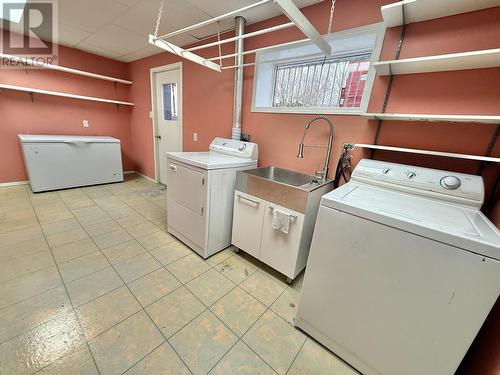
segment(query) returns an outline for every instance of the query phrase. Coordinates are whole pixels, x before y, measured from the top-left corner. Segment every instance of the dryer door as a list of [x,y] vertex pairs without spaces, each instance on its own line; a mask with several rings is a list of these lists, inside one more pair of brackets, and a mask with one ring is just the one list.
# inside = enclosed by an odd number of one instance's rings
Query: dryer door
[[169,159],[168,166],[168,179],[169,183],[168,188],[168,194],[170,199],[199,215],[203,215],[203,209],[205,193],[205,180],[204,173],[184,166]]

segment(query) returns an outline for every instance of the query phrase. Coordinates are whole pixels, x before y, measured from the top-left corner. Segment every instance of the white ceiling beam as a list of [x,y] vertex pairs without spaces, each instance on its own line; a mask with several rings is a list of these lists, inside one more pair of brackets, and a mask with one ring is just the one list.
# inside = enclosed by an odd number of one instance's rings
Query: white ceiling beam
[[290,0],[274,0],[275,4],[279,6],[284,14],[292,21],[293,21],[298,28],[324,53],[329,56],[331,53],[331,47],[327,41],[322,37],[316,29],[311,23],[303,14],[297,6]]
[[200,56],[192,53],[182,48],[175,45],[164,40],[159,39],[150,34],[149,37],[149,43],[154,45],[166,51],[174,54],[198,64],[202,65],[218,72],[223,71],[219,65],[207,60]]

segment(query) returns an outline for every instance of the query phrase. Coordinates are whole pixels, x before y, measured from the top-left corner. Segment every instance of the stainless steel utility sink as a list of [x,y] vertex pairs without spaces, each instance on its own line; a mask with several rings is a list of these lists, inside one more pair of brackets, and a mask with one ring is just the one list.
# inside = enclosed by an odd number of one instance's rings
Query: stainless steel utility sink
[[237,172],[236,183],[236,190],[255,196],[276,204],[302,213],[306,213],[308,205],[313,202],[319,203],[320,197],[333,189],[333,180],[322,181],[318,181],[316,177],[290,170],[269,166]]

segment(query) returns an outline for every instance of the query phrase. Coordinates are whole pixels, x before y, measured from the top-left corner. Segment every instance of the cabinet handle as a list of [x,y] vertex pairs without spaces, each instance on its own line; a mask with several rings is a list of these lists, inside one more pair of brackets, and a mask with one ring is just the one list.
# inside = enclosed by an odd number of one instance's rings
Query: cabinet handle
[[241,199],[248,201],[257,205],[261,204],[260,203],[260,202],[247,198],[239,194],[238,193],[238,198]]
[[[295,219],[297,219],[297,216],[292,214],[287,213],[289,216]],[[270,206],[269,205],[269,209],[272,211],[276,210],[275,209],[274,207]]]
[[174,171],[175,173],[177,170],[177,166],[170,164],[169,166],[170,170]]

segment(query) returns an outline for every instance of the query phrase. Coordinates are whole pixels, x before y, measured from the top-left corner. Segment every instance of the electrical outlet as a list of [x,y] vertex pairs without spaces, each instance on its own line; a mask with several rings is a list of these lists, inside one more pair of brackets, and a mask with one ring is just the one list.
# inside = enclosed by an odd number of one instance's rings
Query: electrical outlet
[[153,118],[153,113],[151,110],[149,113],[149,117],[152,118]]
[[193,141],[195,141],[195,143],[198,139],[198,136],[196,132],[194,133],[193,134]]
[[84,128],[88,128],[89,126],[89,121],[87,120],[83,120],[83,126]]

